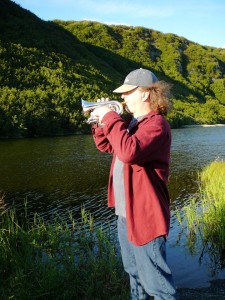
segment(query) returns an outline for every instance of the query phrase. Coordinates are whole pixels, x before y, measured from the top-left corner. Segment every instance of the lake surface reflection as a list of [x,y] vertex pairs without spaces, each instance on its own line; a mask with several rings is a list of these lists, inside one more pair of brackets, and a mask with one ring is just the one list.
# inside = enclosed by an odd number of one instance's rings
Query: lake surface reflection
[[[76,218],[80,219],[80,210],[82,205],[94,215],[94,219],[97,224],[110,224],[115,229],[115,220],[114,211],[106,206],[108,174],[112,156],[102,153],[97,150],[90,135],[78,135],[80,136],[58,137],[17,140],[0,140],[0,163],[1,167],[0,178],[0,192],[5,195],[5,202],[9,205],[14,202],[18,208],[22,208],[25,199],[27,199],[30,213],[37,212],[45,217],[49,218],[56,213],[67,219],[67,211],[72,211]],[[199,254],[192,256],[185,246],[185,235],[179,235],[181,229],[177,223],[174,211],[183,207],[188,201],[190,195],[198,191],[197,172],[212,161],[225,159],[225,127],[197,127],[172,130],[173,135],[171,159],[171,173],[169,185],[172,215],[171,222],[171,229],[168,244],[168,260],[174,274],[174,278],[178,287],[203,287],[209,285],[209,280],[217,278],[225,278],[224,270],[215,274],[213,269],[207,257],[199,265]]]

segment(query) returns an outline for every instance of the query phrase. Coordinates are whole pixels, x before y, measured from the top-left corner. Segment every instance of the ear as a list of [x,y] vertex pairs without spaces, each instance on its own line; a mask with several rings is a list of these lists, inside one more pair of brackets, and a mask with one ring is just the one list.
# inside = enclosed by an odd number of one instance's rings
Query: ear
[[142,101],[145,102],[149,100],[150,95],[150,91],[145,91],[143,92],[142,93]]

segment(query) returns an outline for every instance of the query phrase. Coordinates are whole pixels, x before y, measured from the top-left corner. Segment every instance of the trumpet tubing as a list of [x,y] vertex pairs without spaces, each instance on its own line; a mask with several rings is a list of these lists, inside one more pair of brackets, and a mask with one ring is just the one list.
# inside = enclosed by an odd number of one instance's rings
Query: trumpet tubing
[[[122,114],[123,112],[123,107],[125,106],[125,102],[121,102],[114,100],[98,102],[91,102],[81,99],[81,105],[84,113],[86,113],[90,112],[96,108],[102,106],[107,106],[111,109],[119,114]],[[98,122],[98,119],[92,116],[90,116],[87,121],[87,123],[91,123]]]

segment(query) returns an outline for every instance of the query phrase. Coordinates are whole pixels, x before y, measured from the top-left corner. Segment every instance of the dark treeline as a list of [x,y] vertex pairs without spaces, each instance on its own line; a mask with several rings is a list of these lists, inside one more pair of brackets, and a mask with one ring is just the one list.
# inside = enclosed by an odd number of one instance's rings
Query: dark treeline
[[25,137],[60,134],[72,134],[78,132],[89,132],[89,128],[86,124],[81,110],[80,99],[94,101],[101,96],[108,96],[114,99],[120,99],[111,92],[118,85],[123,81],[125,75],[135,68],[143,67],[148,68],[155,72],[158,77],[173,84],[173,109],[168,117],[172,127],[177,127],[187,124],[208,124],[225,123],[225,50],[216,48],[203,46],[172,34],[163,34],[158,31],[142,27],[116,26],[87,21],[64,21],[58,20],[46,22],[9,0],[1,0],[0,5],[0,137]]

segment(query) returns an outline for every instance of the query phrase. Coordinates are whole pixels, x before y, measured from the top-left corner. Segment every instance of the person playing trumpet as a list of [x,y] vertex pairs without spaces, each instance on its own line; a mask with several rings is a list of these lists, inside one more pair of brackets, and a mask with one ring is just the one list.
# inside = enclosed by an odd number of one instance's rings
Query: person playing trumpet
[[[155,300],[171,300],[178,299],[171,272],[166,260],[166,241],[169,233],[170,221],[170,200],[167,187],[169,172],[171,141],[171,130],[169,124],[164,117],[170,108],[170,85],[164,81],[159,81],[155,74],[148,70],[141,68],[131,72],[127,75],[123,84],[112,92],[119,93],[126,105],[126,110],[131,114],[132,118],[127,124],[117,112],[111,110],[109,106],[101,106],[94,109],[92,113],[99,121],[92,125],[92,134],[97,148],[102,152],[107,152],[113,154],[108,186],[108,207],[115,207],[115,212],[118,217],[117,222],[118,234],[124,268],[129,275],[130,281],[130,291],[131,299],[149,299],[153,295]],[[100,99],[104,101],[109,99]]]

